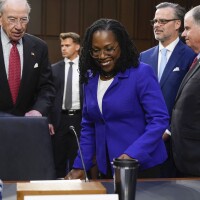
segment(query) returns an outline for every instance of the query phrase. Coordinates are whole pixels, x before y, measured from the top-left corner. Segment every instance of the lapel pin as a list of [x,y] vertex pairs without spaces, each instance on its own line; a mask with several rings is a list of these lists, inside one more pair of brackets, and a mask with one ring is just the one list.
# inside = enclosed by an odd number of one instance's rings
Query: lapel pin
[[34,56],[35,56],[34,52],[31,52],[31,55]]

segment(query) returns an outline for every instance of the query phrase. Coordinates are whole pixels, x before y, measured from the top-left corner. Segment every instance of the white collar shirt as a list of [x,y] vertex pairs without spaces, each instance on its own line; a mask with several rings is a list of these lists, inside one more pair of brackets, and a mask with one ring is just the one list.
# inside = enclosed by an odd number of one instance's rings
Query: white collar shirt
[[[2,43],[3,53],[5,68],[7,76],[8,77],[9,60],[10,51],[12,47],[12,43],[11,45],[9,38],[8,37],[2,28],[1,26],[1,39]],[[23,46],[22,39],[21,39],[18,41],[17,48],[19,52],[20,57],[21,69],[21,73],[22,75],[23,65]]]
[[161,56],[161,50],[164,48],[168,49],[167,50],[167,56],[166,54],[167,58],[167,62],[168,61],[174,49],[178,43],[179,42],[179,38],[178,38],[175,40],[167,46],[165,47],[160,43],[159,42],[159,47],[158,62],[158,75],[160,71],[160,66],[161,58],[162,54]]

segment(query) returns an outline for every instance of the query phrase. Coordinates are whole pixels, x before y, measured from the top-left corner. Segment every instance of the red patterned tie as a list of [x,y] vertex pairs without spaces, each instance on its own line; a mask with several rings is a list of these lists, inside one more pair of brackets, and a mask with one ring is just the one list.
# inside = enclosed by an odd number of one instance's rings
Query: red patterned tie
[[193,62],[190,67],[190,70],[194,67],[198,60],[197,56],[193,61]]
[[9,62],[8,79],[10,89],[12,97],[13,103],[14,105],[16,102],[16,101],[20,84],[21,72],[20,58],[19,53],[17,47],[17,42],[11,41],[12,46],[13,45],[10,51]]

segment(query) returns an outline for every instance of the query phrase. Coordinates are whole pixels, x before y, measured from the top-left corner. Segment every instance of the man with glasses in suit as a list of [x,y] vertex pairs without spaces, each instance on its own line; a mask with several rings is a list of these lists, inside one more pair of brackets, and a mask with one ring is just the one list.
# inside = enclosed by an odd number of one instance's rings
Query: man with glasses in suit
[[[158,78],[163,95],[168,109],[169,114],[171,117],[172,110],[177,92],[182,80],[187,72],[196,54],[186,45],[182,42],[179,36],[183,25],[183,20],[185,13],[185,9],[178,4],[166,2],[164,2],[157,5],[155,15],[153,20],[151,20],[151,25],[152,23],[155,38],[159,43],[158,45],[145,51],[140,53],[140,60],[151,65]],[[171,155],[170,148],[170,128],[164,132],[163,137],[168,153],[168,159],[163,166],[161,170],[162,177],[172,177],[176,176],[176,172]],[[164,55],[164,59],[165,63],[163,62],[162,53],[163,50],[165,50],[166,55]]]

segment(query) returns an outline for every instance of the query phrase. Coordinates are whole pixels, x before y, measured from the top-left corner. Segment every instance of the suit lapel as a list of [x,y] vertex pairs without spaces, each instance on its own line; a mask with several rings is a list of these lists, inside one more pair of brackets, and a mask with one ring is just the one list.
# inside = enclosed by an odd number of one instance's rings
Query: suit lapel
[[21,82],[19,90],[18,98],[17,99],[17,103],[19,99],[20,101],[21,96],[24,94],[25,90],[27,87],[27,83],[31,80],[31,76],[33,72],[34,68],[34,66],[36,63],[36,55],[37,55],[33,47],[34,47],[34,45],[29,38],[25,35],[23,38],[23,69],[22,73]]
[[59,72],[59,77],[61,81],[61,88],[62,94],[64,94],[64,90],[65,78],[65,64],[64,60],[61,64],[61,69],[59,69],[58,74]]
[[[1,51],[0,56],[0,95],[3,103],[4,101],[7,105],[8,104],[12,105],[12,99],[9,86],[6,72],[4,60],[2,44],[1,39],[0,42],[0,53]],[[1,31],[0,34],[1,36]]]
[[200,59],[198,59],[198,60],[194,67],[192,68],[194,69],[189,70],[183,79],[178,91],[176,98],[176,100],[177,100],[181,93],[184,87],[189,80],[197,71],[198,69],[199,71],[200,65]]
[[160,81],[161,89],[162,87],[169,76],[173,71],[173,70],[175,67],[179,67],[180,66],[176,66],[177,61],[179,60],[182,54],[183,49],[184,50],[183,46],[179,40],[179,42],[174,49],[170,58],[168,61],[163,73],[163,74]]
[[[99,116],[103,117],[101,112],[100,111],[98,104],[97,97],[97,93],[98,83],[99,75],[97,74],[96,76],[90,79],[88,84],[84,87],[88,87],[89,96],[91,96],[91,97],[90,101],[94,101],[91,103],[96,106],[94,107],[96,111],[95,114],[97,115],[101,115]],[[84,94],[87,95],[87,94],[88,93]]]
[[65,76],[65,62],[63,61],[57,69],[58,70],[57,74],[58,72],[58,77],[60,81],[57,82],[59,83],[57,87],[56,85],[56,88],[61,91],[59,97],[60,95],[60,102],[59,100],[60,106],[58,107],[62,109],[63,99],[64,92]]
[[[93,104],[96,105],[96,109],[99,111],[95,113],[98,113],[103,117],[102,113],[101,113],[98,105],[97,96],[98,82],[99,78],[99,74],[98,74],[90,80],[89,81],[88,85],[87,86],[91,96],[92,96],[91,100],[94,101]],[[106,95],[107,92],[118,83],[118,77],[116,76],[111,84],[107,90],[104,95]]]
[[83,87],[81,83],[80,82],[79,80],[79,91],[80,105],[81,110],[83,107]]
[[113,81],[109,87],[108,88],[106,92],[113,88],[114,87],[119,83],[119,79],[123,79],[128,77],[130,73],[130,69],[127,69],[124,73],[120,72],[116,75]]
[[[95,114],[101,115],[102,119],[103,117],[102,113],[101,113],[98,105],[97,96],[98,82],[99,76],[98,74],[90,80],[89,81],[88,85],[85,87],[88,87],[88,91],[91,93],[89,94],[93,97],[89,100],[91,101],[95,101],[93,103],[95,106],[95,108],[97,112]],[[127,78],[128,77],[130,73],[130,69],[127,69],[124,73],[120,73],[115,76],[113,81],[106,91],[104,95],[105,96],[107,92],[108,92],[119,83],[119,79]]]
[[158,58],[159,48],[160,47],[156,46],[153,52],[150,56],[151,64],[154,71],[157,77],[158,71]]

